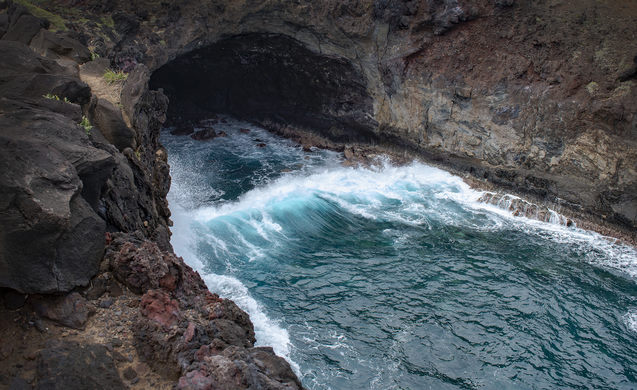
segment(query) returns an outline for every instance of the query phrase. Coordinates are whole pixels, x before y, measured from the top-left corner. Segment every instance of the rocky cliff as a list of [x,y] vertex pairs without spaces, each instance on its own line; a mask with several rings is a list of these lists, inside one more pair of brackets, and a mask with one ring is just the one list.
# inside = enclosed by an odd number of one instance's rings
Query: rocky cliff
[[[501,0],[416,0],[302,1],[218,1],[202,2],[92,2],[78,9],[94,15],[93,21],[79,22],[70,15],[66,17],[70,27],[84,32],[89,46],[125,70],[143,62],[153,74],[151,86],[163,89],[170,99],[169,118],[201,115],[206,112],[221,111],[271,124],[276,129],[291,127],[317,134],[343,146],[363,144],[417,156],[559,209],[564,213],[616,229],[634,240],[637,223],[637,86],[636,5],[624,2],[587,0],[575,3],[558,0],[527,1]],[[105,18],[113,18],[108,28]]]
[[[92,0],[0,1],[0,285],[7,310],[2,317],[2,340],[17,340],[0,348],[0,382],[47,388],[52,383],[82,386],[83,369],[102,387],[170,387],[177,382],[181,388],[296,388],[301,386],[288,364],[266,348],[255,348],[251,322],[234,304],[208,293],[198,275],[172,254],[166,197],[170,184],[166,155],[157,138],[165,118],[174,122],[195,120],[218,111],[257,121],[276,131],[350,151],[353,146],[419,157],[470,177],[476,183],[514,192],[635,241],[637,228],[637,5],[609,0],[560,1],[466,0],[373,0],[335,1],[231,0],[163,2],[155,1]],[[94,356],[96,365],[83,367],[81,356]],[[83,329],[68,331],[52,323]]]
[[150,73],[143,64],[137,64],[126,75],[112,71],[110,60],[96,58],[73,31],[53,31],[50,19],[33,16],[44,10],[5,2],[0,3],[0,248],[0,380],[0,389],[35,388],[46,389],[183,388],[277,388],[294,389],[302,386],[288,363],[267,347],[256,347],[253,326],[247,315],[232,302],[209,292],[200,276],[171,252],[167,195],[171,183],[165,152],[158,140],[168,104],[165,94],[148,89]]

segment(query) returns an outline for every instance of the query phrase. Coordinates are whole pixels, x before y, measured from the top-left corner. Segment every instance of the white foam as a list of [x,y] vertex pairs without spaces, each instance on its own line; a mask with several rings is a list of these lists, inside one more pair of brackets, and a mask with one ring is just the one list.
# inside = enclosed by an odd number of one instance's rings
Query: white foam
[[637,332],[637,310],[630,310],[624,317],[624,318],[629,329],[635,332]]
[[255,334],[257,341],[256,346],[272,346],[276,354],[285,358],[291,365],[297,374],[300,372],[298,365],[290,359],[290,354],[291,344],[288,332],[275,321],[268,317],[261,306],[255,299],[251,297],[246,286],[237,279],[231,276],[211,274],[204,274],[203,278],[209,289],[224,297],[232,300],[242,309],[248,313],[255,329]]

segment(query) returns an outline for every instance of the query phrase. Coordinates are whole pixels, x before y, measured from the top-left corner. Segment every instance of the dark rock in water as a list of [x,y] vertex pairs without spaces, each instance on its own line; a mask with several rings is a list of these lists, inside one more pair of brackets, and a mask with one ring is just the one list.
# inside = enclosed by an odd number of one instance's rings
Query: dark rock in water
[[208,129],[204,130],[198,131],[191,135],[191,138],[199,141],[208,140],[215,138],[217,135],[216,131],[212,128]]
[[267,146],[265,143],[258,143],[256,146],[260,148],[263,148]]
[[48,22],[31,15],[22,15],[15,23],[10,26],[8,30],[2,38],[4,40],[17,41],[28,45],[36,34],[43,28],[48,28]]
[[121,152],[128,147],[136,149],[136,133],[126,125],[122,116],[120,109],[115,106],[110,102],[104,99],[98,98],[93,98],[88,109],[91,124],[98,128],[102,135]]
[[173,135],[189,135],[193,133],[194,132],[194,128],[192,126],[184,125],[186,126],[181,126],[176,128],[170,132]]
[[61,297],[41,297],[34,300],[33,305],[37,314],[41,316],[49,319],[68,327],[76,329],[84,329],[86,323],[88,319],[95,311],[95,307],[79,294],[75,292]]
[[249,134],[250,132],[250,130],[246,128],[241,128],[239,131],[244,134]]
[[36,389],[67,390],[94,389],[114,390],[126,388],[118,374],[112,355],[105,346],[96,344],[81,345],[75,342],[54,340],[40,353],[41,357],[37,367],[36,382]]
[[228,136],[226,132],[224,131],[219,131],[217,134],[218,137],[226,137]]
[[77,40],[65,35],[59,33],[55,33],[43,29],[30,41],[30,48],[42,56],[55,60],[65,58],[69,59],[80,64],[84,63],[91,60],[91,54],[89,50]]

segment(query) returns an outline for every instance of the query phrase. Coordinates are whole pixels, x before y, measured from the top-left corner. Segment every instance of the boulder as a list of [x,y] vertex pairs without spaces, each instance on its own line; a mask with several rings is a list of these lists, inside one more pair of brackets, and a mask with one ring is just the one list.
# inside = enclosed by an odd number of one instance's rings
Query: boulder
[[105,222],[96,214],[90,203],[99,193],[106,179],[112,171],[115,162],[110,154],[93,147],[84,131],[70,118],[58,113],[50,111],[36,101],[23,102],[0,98],[0,224],[3,228],[0,232],[0,287],[8,287],[24,293],[46,293],[68,291],[76,286],[85,285],[98,270],[104,247]]
[[91,54],[89,50],[78,41],[64,34],[56,33],[43,29],[30,41],[30,48],[34,51],[42,56],[55,60],[62,59],[69,59],[80,64],[84,63],[91,60]]
[[119,150],[122,151],[127,148],[136,149],[135,132],[127,126],[121,113],[120,109],[107,100],[99,98],[92,98],[88,111],[89,117],[92,125],[98,128],[103,136]]
[[89,102],[91,94],[88,86],[77,78],[74,71],[61,66],[54,61],[38,55],[22,43],[11,41],[0,40],[0,82],[0,96],[19,98],[40,98],[44,95],[51,94],[56,95],[60,98],[66,98],[74,103],[83,104]]
[[89,316],[95,313],[95,307],[77,292],[75,292],[64,296],[56,297],[49,297],[45,296],[35,299],[33,303],[34,308],[37,314],[65,326],[76,329],[84,329]]
[[43,28],[48,28],[48,22],[31,15],[26,14],[19,17],[14,24],[12,24],[2,38],[3,40],[16,41],[28,45],[35,35]]
[[191,138],[195,140],[201,141],[210,140],[218,136],[217,135],[216,131],[212,128],[208,128],[210,129],[206,129],[198,131],[191,135]]

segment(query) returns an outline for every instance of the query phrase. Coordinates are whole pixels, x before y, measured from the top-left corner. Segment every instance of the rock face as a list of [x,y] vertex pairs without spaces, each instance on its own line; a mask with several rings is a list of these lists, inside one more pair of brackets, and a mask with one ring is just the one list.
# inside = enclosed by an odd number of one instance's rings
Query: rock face
[[[0,308],[0,383],[10,379],[11,388],[66,389],[127,389],[141,381],[146,388],[246,388],[299,389],[303,387],[287,362],[268,348],[255,348],[254,329],[248,315],[232,302],[209,292],[201,277],[172,253],[169,238],[170,213],[166,198],[171,183],[166,153],[159,143],[159,131],[166,118],[168,99],[162,92],[149,90],[150,71],[142,64],[130,63],[127,81],[114,86],[104,80],[104,73],[111,65],[107,59],[89,61],[89,50],[69,33],[54,33],[45,29],[48,23],[29,14],[24,7],[0,1],[0,149],[0,300],[4,308]],[[119,33],[134,33],[139,26],[135,17],[123,13],[112,16]]]
[[[284,2],[276,0],[239,3],[221,0],[205,4],[192,0],[177,4],[138,2],[133,6],[123,1],[114,2],[118,10],[136,17],[135,29],[127,28],[131,20],[115,28],[115,39],[99,44],[116,64],[144,63],[154,73],[152,85],[163,88],[181,113],[197,117],[207,110],[223,111],[253,119],[266,119],[280,126],[295,125],[341,143],[366,143],[419,156],[527,196],[558,204],[581,216],[607,222],[633,233],[637,227],[637,119],[636,49],[634,45],[636,6],[610,0],[569,3],[554,1],[375,0],[311,2]],[[190,105],[188,92],[196,94],[199,105]],[[181,112],[180,100],[192,109]]]

